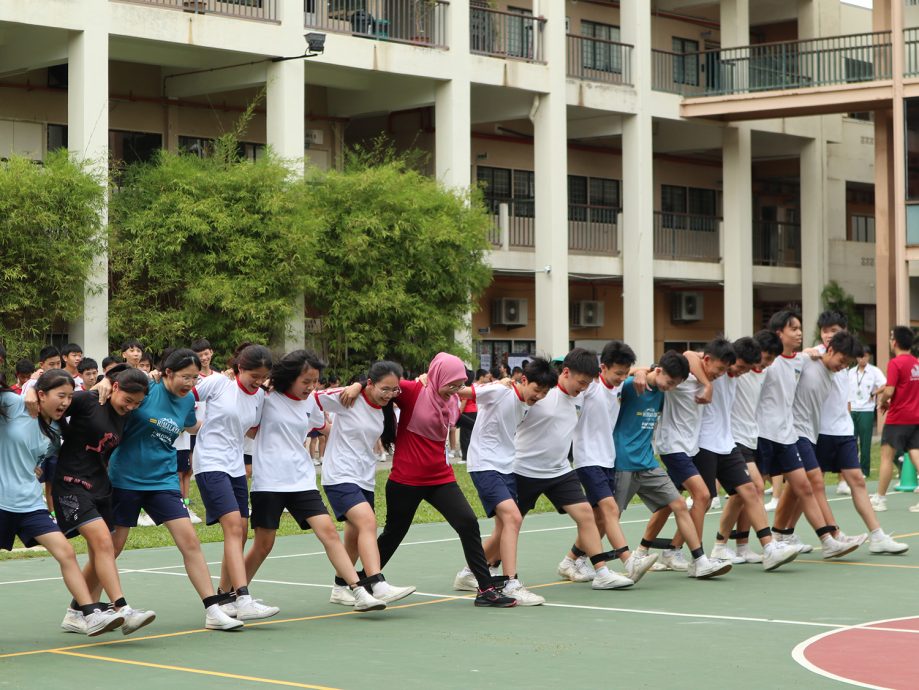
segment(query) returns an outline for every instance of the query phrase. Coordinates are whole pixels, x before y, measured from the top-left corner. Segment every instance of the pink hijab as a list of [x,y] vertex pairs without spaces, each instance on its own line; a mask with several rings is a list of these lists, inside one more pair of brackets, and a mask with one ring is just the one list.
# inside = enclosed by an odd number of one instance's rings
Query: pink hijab
[[417,398],[407,430],[432,440],[441,442],[445,441],[449,427],[455,423],[460,415],[459,398],[455,393],[446,400],[437,392],[444,386],[453,381],[461,380],[465,382],[467,375],[463,362],[456,356],[442,352],[436,355],[431,362],[427,374],[427,383]]

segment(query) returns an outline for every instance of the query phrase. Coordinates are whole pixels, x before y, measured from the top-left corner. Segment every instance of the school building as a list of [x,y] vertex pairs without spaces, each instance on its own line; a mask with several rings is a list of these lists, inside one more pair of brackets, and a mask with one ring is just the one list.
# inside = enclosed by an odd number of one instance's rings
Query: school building
[[[268,144],[281,155],[324,168],[340,165],[343,147],[385,133],[400,145],[431,152],[431,173],[451,188],[482,184],[491,214],[494,276],[466,333],[485,362],[497,362],[510,353],[563,353],[574,343],[588,346],[623,337],[646,362],[668,348],[692,346],[721,331],[734,338],[762,327],[773,312],[791,302],[803,307],[805,334],[812,334],[824,285],[833,279],[856,298],[869,336],[885,335],[891,323],[918,321],[909,296],[919,286],[919,159],[919,57],[919,9],[916,0],[875,0],[873,10],[834,0],[46,0],[0,3],[0,158],[16,152],[39,161],[57,146],[98,162],[142,160],[159,148],[207,153],[212,140],[227,129],[262,88],[268,90],[244,146],[256,158]],[[87,288],[85,316],[68,331],[93,356],[107,351],[106,265],[102,256]],[[295,319],[294,342],[316,315],[305,304],[304,319]]]

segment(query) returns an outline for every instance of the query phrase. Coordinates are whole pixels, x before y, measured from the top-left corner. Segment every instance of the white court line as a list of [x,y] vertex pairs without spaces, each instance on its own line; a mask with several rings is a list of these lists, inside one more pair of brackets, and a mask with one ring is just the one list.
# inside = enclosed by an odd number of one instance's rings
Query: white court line
[[[520,534],[531,534],[576,529],[576,524],[571,524],[553,527],[525,530],[521,530]],[[423,545],[459,541],[459,537],[448,537],[439,539],[402,542],[399,546]],[[292,554],[268,556],[266,560],[325,555],[325,551],[318,551]],[[61,580],[61,577],[48,577],[13,581],[0,581],[0,585],[19,584],[46,581]],[[173,565],[142,569],[143,572],[184,568],[184,564]],[[639,524],[647,524],[648,518],[634,520],[620,521],[620,525]],[[828,498],[828,502],[851,500],[846,496],[835,498]],[[705,515],[719,515],[722,511],[711,511]],[[222,561],[207,562],[207,565],[220,565]],[[134,569],[119,570],[120,573],[136,572]],[[486,538],[491,534],[486,534],[481,537]],[[162,549],[167,549],[170,547],[156,547]],[[429,524],[443,524],[441,523],[425,523]],[[668,523],[673,517],[669,516]]]

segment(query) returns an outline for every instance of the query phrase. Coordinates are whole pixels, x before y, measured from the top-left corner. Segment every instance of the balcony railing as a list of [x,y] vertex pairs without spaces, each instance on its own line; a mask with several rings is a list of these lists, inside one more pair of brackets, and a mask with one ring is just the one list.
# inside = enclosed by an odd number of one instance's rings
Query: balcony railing
[[892,74],[892,49],[890,31],[775,43],[769,43],[683,54],[653,51],[653,89],[687,95],[714,96],[854,83],[890,79]]
[[661,212],[654,212],[654,259],[717,262],[721,258],[719,229],[721,220],[717,217],[705,215]]
[[489,238],[492,244],[499,248],[534,248],[535,229],[534,201],[530,200],[525,201],[510,199],[505,200],[489,199],[487,202],[492,209],[494,224],[489,234]]
[[753,264],[761,266],[792,267],[801,267],[801,238],[800,225],[794,224],[770,221],[754,221],[752,234],[753,250]]
[[568,219],[568,247],[570,251],[612,256],[619,254],[617,236],[617,222],[619,210],[611,207],[580,204],[569,204]]
[[127,0],[134,3],[179,9],[196,14],[209,14],[265,21],[278,21],[278,0]]
[[905,51],[904,70],[904,76],[909,77],[919,76],[919,28],[909,28],[904,30],[904,47]]
[[305,26],[330,32],[348,34],[370,39],[441,48],[447,48],[447,14],[449,7],[447,0],[305,0]]
[[544,62],[542,45],[543,29],[546,19],[517,12],[512,12],[474,7],[470,9],[470,53],[524,60],[531,62]]
[[633,46],[607,40],[567,34],[567,75],[573,78],[615,84],[632,85],[631,74],[631,57]]

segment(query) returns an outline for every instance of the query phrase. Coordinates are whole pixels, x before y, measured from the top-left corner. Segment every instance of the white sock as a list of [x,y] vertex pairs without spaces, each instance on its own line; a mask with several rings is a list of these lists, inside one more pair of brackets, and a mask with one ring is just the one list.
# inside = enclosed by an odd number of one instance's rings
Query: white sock
[[873,541],[880,540],[886,536],[881,527],[871,531],[870,536]]
[[570,556],[565,556],[565,557],[562,562],[565,565],[574,565],[575,561],[570,558]]
[[222,611],[219,604],[213,604],[206,608],[206,612],[208,615],[217,616]]
[[596,572],[597,576],[602,577],[609,575],[610,572],[608,567],[604,565],[604,566],[598,569],[596,569]]
[[372,587],[372,593],[374,597],[382,596],[386,594],[390,591],[390,586],[387,582],[383,581],[373,583]]

